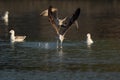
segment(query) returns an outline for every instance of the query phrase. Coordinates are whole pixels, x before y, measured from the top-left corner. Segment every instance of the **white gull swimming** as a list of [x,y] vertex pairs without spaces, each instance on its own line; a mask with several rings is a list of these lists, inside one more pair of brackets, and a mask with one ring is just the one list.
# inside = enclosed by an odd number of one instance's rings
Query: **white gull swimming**
[[10,36],[10,41],[13,42],[23,42],[26,37],[27,36],[15,36],[15,31],[14,30],[10,30],[11,35]]

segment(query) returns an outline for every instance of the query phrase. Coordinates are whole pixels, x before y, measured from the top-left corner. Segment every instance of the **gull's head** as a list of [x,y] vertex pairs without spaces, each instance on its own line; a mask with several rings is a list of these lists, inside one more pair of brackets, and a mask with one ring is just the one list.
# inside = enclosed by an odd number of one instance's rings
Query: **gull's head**
[[58,19],[59,23],[59,25],[62,25],[64,21],[65,21],[67,17],[63,18],[65,19]]
[[59,38],[62,43],[64,39],[64,35],[59,35]]
[[6,14],[9,14],[9,11],[6,11]]
[[14,30],[10,30],[9,34],[10,33],[12,34],[15,33]]
[[89,33],[87,33],[87,38],[91,38],[91,34]]
[[63,23],[64,22],[60,19],[58,19],[59,23],[59,25],[62,25]]

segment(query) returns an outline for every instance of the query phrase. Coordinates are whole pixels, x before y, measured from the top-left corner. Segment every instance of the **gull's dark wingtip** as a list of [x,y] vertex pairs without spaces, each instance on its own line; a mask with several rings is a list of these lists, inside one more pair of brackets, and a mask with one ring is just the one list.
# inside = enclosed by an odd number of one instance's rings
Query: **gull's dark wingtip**
[[82,9],[78,8],[76,9],[80,11]]
[[76,8],[78,9],[76,10],[80,12],[82,10],[80,8]]
[[77,8],[75,14],[78,14],[79,17],[80,13],[81,9],[79,8]]

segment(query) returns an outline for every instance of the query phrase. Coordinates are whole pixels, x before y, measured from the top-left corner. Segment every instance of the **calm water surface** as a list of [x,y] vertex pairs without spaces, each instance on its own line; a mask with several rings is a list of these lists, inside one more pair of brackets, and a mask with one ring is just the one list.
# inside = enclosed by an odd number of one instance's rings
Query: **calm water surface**
[[[7,9],[10,12],[9,17],[9,25],[5,25],[1,19],[0,22],[0,39],[4,39],[7,41],[1,41],[0,44],[0,80],[119,80],[120,78],[120,57],[119,59],[120,53],[120,39],[119,41],[120,33],[120,14],[119,10],[120,8],[120,4],[118,0],[103,0],[105,1],[88,0],[84,1],[84,0],[67,1],[67,0],[62,1],[50,0],[52,1],[46,0],[21,0],[23,1],[15,0],[0,0],[0,13],[2,16]],[[66,38],[63,44],[63,49],[56,49],[56,34],[54,30],[49,22],[47,17],[41,17],[39,14],[45,9],[47,9],[50,4],[58,8],[60,17],[62,18],[69,14],[72,14],[75,9],[79,7],[81,8],[81,14],[78,20],[80,28],[77,32],[74,23],[73,26],[66,36]],[[26,35],[27,37],[25,42],[12,44],[8,41],[9,39],[9,29],[13,29],[16,31],[16,35]],[[87,46],[85,41],[86,39],[86,33],[90,32],[94,41],[94,44],[90,46]]]

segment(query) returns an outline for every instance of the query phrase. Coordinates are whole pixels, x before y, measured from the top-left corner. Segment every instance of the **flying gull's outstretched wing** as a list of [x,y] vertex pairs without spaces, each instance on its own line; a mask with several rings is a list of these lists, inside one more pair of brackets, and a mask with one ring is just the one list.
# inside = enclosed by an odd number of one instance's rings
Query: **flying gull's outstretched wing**
[[78,18],[80,14],[80,8],[76,9],[76,10],[72,16],[67,18],[63,25],[61,25],[61,28],[59,32],[61,35],[65,35],[67,31],[68,31],[70,27]]
[[57,12],[52,12],[52,6],[49,6],[48,11],[48,17],[50,22],[56,31],[58,35],[59,33],[59,22],[57,17],[57,13],[56,15]]

